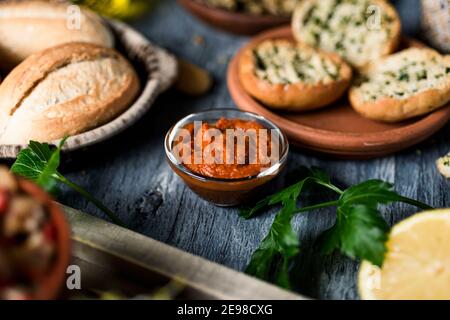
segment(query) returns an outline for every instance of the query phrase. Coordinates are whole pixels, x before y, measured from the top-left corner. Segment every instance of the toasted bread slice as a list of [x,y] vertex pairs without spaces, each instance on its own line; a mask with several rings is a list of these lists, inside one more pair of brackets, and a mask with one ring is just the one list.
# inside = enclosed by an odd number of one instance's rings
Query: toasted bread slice
[[391,122],[399,121],[431,112],[447,104],[450,100],[450,56],[443,56],[431,49],[425,48],[410,48],[393,55],[386,57],[374,62],[363,71],[361,76],[350,89],[349,96],[351,104],[356,111],[369,118]]
[[328,105],[342,96],[349,86],[352,75],[352,70],[340,57],[334,54],[322,53],[306,45],[283,39],[267,40],[246,49],[240,57],[239,66],[239,75],[241,83],[248,93],[269,107],[277,109],[283,109],[293,111],[301,111],[315,109]]
[[448,154],[438,159],[436,162],[437,167],[439,171],[444,177],[449,178],[450,178],[450,151]]
[[292,29],[295,37],[298,41],[328,52],[335,52],[345,59],[353,67],[360,68],[373,60],[394,52],[398,47],[401,31],[401,23],[398,14],[390,4],[383,0],[305,0],[297,6],[292,19]]

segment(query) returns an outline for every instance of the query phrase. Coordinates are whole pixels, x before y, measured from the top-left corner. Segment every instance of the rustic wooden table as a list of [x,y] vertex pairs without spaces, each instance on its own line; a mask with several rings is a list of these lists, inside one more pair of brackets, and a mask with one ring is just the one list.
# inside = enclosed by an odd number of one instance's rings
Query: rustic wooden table
[[[224,209],[216,207],[200,199],[188,189],[167,165],[164,154],[163,142],[166,132],[175,121],[192,112],[219,107],[234,107],[227,90],[225,75],[228,60],[247,39],[215,31],[200,23],[184,11],[172,0],[165,0],[152,12],[133,25],[154,42],[170,50],[177,55],[196,63],[209,70],[215,76],[215,87],[208,95],[196,99],[187,97],[173,90],[160,97],[149,113],[136,125],[119,136],[105,143],[77,153],[65,156],[65,173],[76,182],[84,186],[120,215],[132,229],[150,237],[238,270],[244,269],[252,253],[268,230],[274,216],[274,210],[250,221],[246,221],[238,217],[236,209]],[[321,167],[330,173],[340,185],[347,186],[366,179],[379,178],[394,182],[398,191],[407,196],[416,198],[437,207],[450,207],[449,185],[436,171],[434,161],[450,149],[448,138],[450,130],[448,125],[444,130],[419,146],[392,156],[368,161],[350,161],[338,160],[296,149],[291,150],[287,172],[303,165]],[[314,248],[314,241],[319,233],[332,224],[334,215],[332,209],[299,216],[295,219],[295,228],[300,231],[301,253],[293,271],[298,292],[314,298],[335,299],[357,299],[356,278],[358,263],[338,255],[323,257]],[[419,16],[419,0],[414,0],[394,1],[400,10],[407,34],[414,35],[417,31]],[[93,206],[69,190],[63,190],[59,199],[65,204],[102,217],[101,213]],[[394,223],[414,213],[414,208],[404,205],[397,205],[386,210],[385,215],[390,223]],[[284,183],[285,174],[279,181],[280,186]]]

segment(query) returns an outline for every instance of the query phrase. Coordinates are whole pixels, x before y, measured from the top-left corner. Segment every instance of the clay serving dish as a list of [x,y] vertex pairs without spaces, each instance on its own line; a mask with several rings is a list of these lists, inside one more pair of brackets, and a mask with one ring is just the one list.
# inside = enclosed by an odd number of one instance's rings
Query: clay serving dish
[[71,259],[71,242],[70,229],[65,217],[61,209],[53,200],[50,196],[39,187],[30,181],[23,179],[18,179],[20,190],[43,204],[50,216],[50,222],[53,226],[56,233],[55,235],[56,247],[56,256],[53,265],[37,286],[36,292],[31,299],[40,300],[48,300],[57,299],[61,292],[66,279],[66,271]]
[[196,2],[192,0],[178,0],[178,3],[191,13],[202,21],[218,29],[228,32],[241,35],[254,35],[264,30],[289,23],[291,17],[284,17],[269,15],[252,15],[243,13],[227,11],[227,10],[210,7]]
[[[245,47],[240,50],[229,64],[227,77],[228,85],[232,98],[238,107],[242,110],[262,115],[279,126],[288,137],[290,142],[307,149],[346,158],[363,159],[384,156],[412,146],[428,138],[444,126],[450,118],[450,106],[444,107],[430,114],[399,123],[386,123],[374,121],[361,116],[353,110],[346,97],[339,101],[323,109],[304,113],[294,113],[274,111],[268,108],[248,94],[240,84],[238,73],[238,60]],[[248,45],[252,45],[263,40],[277,38],[293,38],[290,27],[286,26],[268,31],[252,39]],[[404,46],[424,46],[418,42],[412,40],[404,40]]]
[[[167,161],[176,174],[180,176],[190,189],[204,199],[218,206],[234,206],[256,200],[263,192],[268,183],[274,179],[284,168],[287,160],[289,149],[289,145],[286,137],[277,126],[263,117],[252,113],[239,111],[234,109],[214,109],[212,110],[189,115],[177,122],[168,132],[165,139],[165,149]],[[266,168],[257,175],[243,178],[231,179],[221,179],[204,176],[190,170],[181,163],[173,153],[174,145],[178,136],[178,131],[194,121],[201,121],[209,123],[214,123],[222,117],[229,119],[236,119],[256,121],[260,123],[265,129],[274,130],[279,139],[280,152],[278,161]]]
[[[132,105],[122,114],[108,123],[89,131],[70,137],[67,141],[63,149],[65,151],[71,151],[92,145],[108,139],[118,134],[135,123],[148,111],[159,94],[169,88],[176,78],[177,72],[177,63],[175,57],[164,50],[154,45],[142,35],[124,23],[116,21],[107,21],[115,35],[116,41],[116,49],[120,51],[132,64],[135,68],[140,78],[142,90]],[[27,146],[19,145],[0,145],[0,158],[15,158],[20,150]],[[58,140],[53,143],[58,145]]]

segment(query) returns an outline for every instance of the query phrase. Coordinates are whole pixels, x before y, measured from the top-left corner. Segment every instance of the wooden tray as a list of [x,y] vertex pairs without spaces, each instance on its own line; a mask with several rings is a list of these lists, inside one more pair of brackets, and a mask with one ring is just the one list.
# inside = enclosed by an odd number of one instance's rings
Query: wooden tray
[[[115,35],[116,39],[116,48],[128,58],[135,68],[140,78],[142,86],[142,91],[135,101],[126,111],[116,118],[105,125],[69,138],[66,143],[63,149],[65,151],[71,151],[92,145],[108,139],[118,134],[135,123],[148,111],[159,94],[169,88],[176,78],[177,72],[177,63],[175,57],[164,50],[152,44],[142,35],[124,23],[117,21],[109,21],[109,24]],[[15,158],[20,150],[27,146],[19,145],[0,145],[0,159],[4,159]],[[56,140],[54,144],[59,143]]]
[[218,29],[235,34],[246,35],[253,35],[268,29],[289,23],[290,19],[289,17],[282,17],[267,15],[260,16],[228,11],[227,10],[214,8],[203,5],[192,0],[178,0],[178,3],[195,16],[204,22]]
[[[73,247],[73,263],[79,266],[81,270],[81,286],[84,291],[106,291],[125,294],[131,297],[136,295],[149,294],[175,278],[184,288],[177,298],[185,299],[266,300],[272,299],[289,300],[307,299],[295,293],[286,291],[275,286],[244,274],[198,257],[131,231],[67,207],[63,207],[72,229]],[[68,296],[73,296],[75,292],[66,292]]]
[[[291,143],[312,150],[347,158],[370,158],[384,156],[412,146],[428,138],[443,127],[450,118],[450,105],[425,116],[394,124],[374,121],[361,116],[354,111],[346,98],[326,108],[311,112],[301,113],[277,112],[269,109],[249,95],[240,84],[238,73],[238,59],[245,48],[266,39],[277,38],[292,38],[290,27],[286,26],[268,31],[252,39],[249,44],[240,50],[229,64],[227,78],[229,90],[234,101],[240,109],[259,114],[269,119],[279,126],[287,135]],[[407,45],[421,46],[418,42],[408,40]]]

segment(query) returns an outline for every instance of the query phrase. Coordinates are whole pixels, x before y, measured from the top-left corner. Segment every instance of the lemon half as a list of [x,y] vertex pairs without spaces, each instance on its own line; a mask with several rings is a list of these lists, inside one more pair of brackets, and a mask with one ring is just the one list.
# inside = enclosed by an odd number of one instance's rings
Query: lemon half
[[365,300],[450,300],[450,208],[424,212],[413,216],[396,225],[392,230],[387,245],[387,252],[382,269],[366,261],[361,264],[359,273],[358,284],[361,298]]

